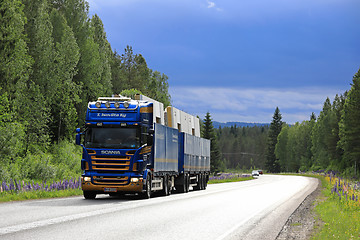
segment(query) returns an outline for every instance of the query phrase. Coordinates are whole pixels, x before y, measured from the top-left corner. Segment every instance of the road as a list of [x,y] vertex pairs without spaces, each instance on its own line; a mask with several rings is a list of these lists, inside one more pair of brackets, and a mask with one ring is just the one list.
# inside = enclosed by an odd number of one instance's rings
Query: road
[[183,194],[175,194],[165,197],[156,197],[146,200],[131,196],[119,198],[100,195],[94,200],[86,200],[81,197],[25,201],[0,204],[0,239],[142,239],[212,239],[216,240],[231,239],[275,239],[288,218],[304,199],[309,194],[315,189],[318,183],[316,179],[297,176],[262,175],[258,178],[250,181],[208,185],[207,190],[199,191],[193,191]]

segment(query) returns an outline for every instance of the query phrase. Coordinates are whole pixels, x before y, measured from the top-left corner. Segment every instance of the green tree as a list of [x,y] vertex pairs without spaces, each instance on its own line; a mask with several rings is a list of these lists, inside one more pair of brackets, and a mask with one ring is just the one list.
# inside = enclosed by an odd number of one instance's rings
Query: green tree
[[98,15],[95,14],[91,19],[91,27],[93,28],[94,34],[94,41],[98,46],[100,61],[100,81],[102,85],[106,86],[106,93],[104,94],[111,94],[112,92],[112,87],[111,68],[111,64],[112,50],[110,44],[107,39],[106,33],[104,29],[104,26],[101,20]]
[[54,85],[55,91],[51,104],[52,116],[52,120],[50,125],[52,130],[54,139],[59,140],[65,138],[69,139],[73,138],[73,130],[76,125],[77,119],[77,114],[75,104],[80,102],[80,87],[73,79],[77,72],[77,65],[80,57],[79,48],[76,42],[76,40],[71,28],[67,24],[66,20],[60,12],[54,9],[51,11],[51,20],[53,27],[53,37],[55,41],[56,51],[56,55],[55,59],[56,65],[56,85]]
[[316,123],[315,124],[312,133],[312,150],[314,161],[314,171],[320,168],[324,169],[331,168],[336,165],[333,153],[336,151],[336,140],[337,136],[334,135],[334,132],[337,127],[338,122],[337,121],[336,116],[332,108],[331,103],[329,98],[327,98],[324,103],[323,110],[321,111]]
[[1,92],[8,92],[10,100],[14,99],[18,81],[27,81],[31,68],[32,60],[28,53],[28,49],[25,36],[25,25],[27,22],[24,12],[24,6],[20,0],[2,0],[0,3],[0,84],[2,88]]
[[145,60],[141,54],[136,54],[135,56],[131,46],[127,45],[124,53],[120,56],[115,54],[115,62],[120,63],[120,65],[116,66],[118,69],[117,79],[113,79],[113,92],[120,92],[124,89],[129,89],[133,88],[137,89],[146,94],[146,84],[149,80],[150,75],[150,71],[148,68]]
[[132,47],[128,45],[125,49],[124,54],[120,55],[115,51],[112,58],[111,64],[112,68],[112,72],[113,92],[118,93],[126,89],[137,89],[145,95],[158,101],[164,103],[165,107],[170,105],[170,95],[168,92],[169,85],[168,82],[168,76],[157,71],[154,71],[148,68],[147,64],[144,58],[141,54],[134,54]]
[[282,117],[280,111],[278,107],[276,107],[273,117],[273,119],[270,125],[270,129],[269,129],[267,145],[266,160],[265,165],[266,169],[270,172],[280,172],[280,165],[277,158],[276,157],[275,153],[275,149],[277,142],[278,135],[280,134],[282,128],[283,122],[281,121]]
[[121,90],[120,95],[131,98],[131,99],[135,99],[135,95],[138,94],[142,94],[141,91],[140,91],[136,89],[126,89],[122,91]]
[[[6,92],[5,94],[0,94],[0,178],[4,179],[5,178],[4,174],[6,174],[6,167],[16,158],[23,153],[23,141],[25,133],[22,125],[14,119],[14,112],[10,108],[10,103]],[[0,92],[2,90],[0,86]]]
[[210,160],[210,168],[211,172],[216,172],[223,171],[225,166],[224,165],[221,159],[221,154],[218,145],[217,141],[212,122],[211,116],[209,112],[207,112],[207,113],[204,120],[203,128],[202,137],[211,141],[210,147],[211,151]]
[[168,92],[169,85],[167,81],[168,77],[164,74],[159,73],[161,72],[155,71],[151,71],[151,75],[150,80],[146,88],[146,94],[150,97],[154,99],[163,103],[165,108],[166,107],[170,105],[170,95]]
[[289,166],[290,152],[288,147],[289,137],[289,131],[290,127],[287,125],[285,125],[282,129],[278,136],[277,143],[275,147],[275,154],[277,159],[279,159],[279,162],[281,171],[289,172],[290,170]]
[[344,151],[343,161],[346,168],[353,167],[357,175],[359,173],[360,165],[360,68],[353,78],[353,82],[349,91],[346,98],[340,123],[340,135],[341,139],[339,144]]
[[28,38],[29,53],[33,59],[32,71],[28,80],[19,82],[16,93],[16,105],[19,108],[18,115],[26,128],[26,149],[31,151],[44,150],[48,147],[50,137],[49,124],[51,121],[50,105],[54,97],[57,82],[55,73],[56,69],[55,59],[56,53],[52,36],[52,26],[48,12],[49,8],[47,0],[24,0],[26,14],[29,21],[25,28]]
[[59,11],[65,18],[67,23],[73,31],[80,53],[80,58],[77,65],[77,73],[74,77],[74,81],[81,87],[80,95],[80,101],[76,105],[79,121],[79,123],[83,123],[88,102],[98,98],[100,96],[108,96],[112,94],[111,74],[109,70],[110,63],[107,61],[106,56],[109,55],[108,48],[108,43],[106,43],[106,37],[101,20],[96,16],[93,17],[93,21],[89,19],[89,4],[84,0],[51,0],[52,6]]

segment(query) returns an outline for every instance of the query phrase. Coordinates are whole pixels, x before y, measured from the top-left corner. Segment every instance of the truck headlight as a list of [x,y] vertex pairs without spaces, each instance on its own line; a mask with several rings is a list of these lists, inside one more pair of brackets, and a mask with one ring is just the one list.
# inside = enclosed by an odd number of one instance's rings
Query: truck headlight
[[91,181],[91,177],[85,177],[83,178],[84,182],[90,182]]
[[138,182],[139,182],[139,178],[131,178],[131,182],[135,183]]

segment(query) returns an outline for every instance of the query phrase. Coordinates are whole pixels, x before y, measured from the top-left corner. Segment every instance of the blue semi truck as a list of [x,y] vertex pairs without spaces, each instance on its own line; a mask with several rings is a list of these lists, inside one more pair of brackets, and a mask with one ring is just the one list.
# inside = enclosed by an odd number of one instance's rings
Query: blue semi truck
[[195,191],[206,189],[210,171],[210,140],[200,138],[199,119],[172,107],[163,108],[163,104],[142,95],[136,95],[134,100],[117,95],[110,97],[100,97],[96,102],[89,102],[86,115],[85,128],[81,130],[77,128],[76,143],[84,148],[81,162],[82,174],[82,188],[85,199],[93,199],[99,194],[119,195],[129,193],[136,193],[147,199],[156,191],[163,195],[169,195],[172,191],[181,192],[188,192],[191,185]]

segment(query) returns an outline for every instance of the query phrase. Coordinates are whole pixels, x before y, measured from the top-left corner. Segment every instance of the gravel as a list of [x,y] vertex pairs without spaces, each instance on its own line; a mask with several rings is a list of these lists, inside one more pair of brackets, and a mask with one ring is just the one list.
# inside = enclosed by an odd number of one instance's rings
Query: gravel
[[319,229],[322,223],[319,221],[315,211],[316,201],[321,193],[321,183],[319,183],[317,189],[308,196],[305,199],[289,218],[276,239],[277,240],[303,239],[310,239],[316,231],[318,229]]

